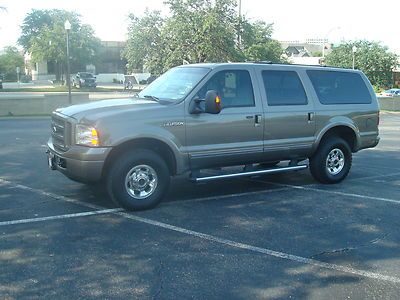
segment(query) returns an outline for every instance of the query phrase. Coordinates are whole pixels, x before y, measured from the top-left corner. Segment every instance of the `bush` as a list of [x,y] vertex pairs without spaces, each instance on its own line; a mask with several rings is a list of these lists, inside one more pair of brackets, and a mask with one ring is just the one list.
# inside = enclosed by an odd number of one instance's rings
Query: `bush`
[[30,75],[22,75],[20,78],[20,82],[24,83],[28,83],[32,81],[32,79]]
[[373,85],[373,90],[374,88],[375,93],[380,93],[384,90],[379,86],[377,85]]

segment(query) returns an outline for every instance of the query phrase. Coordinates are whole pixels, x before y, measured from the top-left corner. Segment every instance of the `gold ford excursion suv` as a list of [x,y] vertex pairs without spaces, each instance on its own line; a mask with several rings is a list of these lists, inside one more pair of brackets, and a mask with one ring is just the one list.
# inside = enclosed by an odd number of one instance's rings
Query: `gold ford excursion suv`
[[[100,101],[58,109],[52,115],[52,134],[48,142],[48,159],[50,168],[61,172],[70,178],[82,182],[104,182],[111,199],[123,207],[136,210],[151,208],[158,204],[167,190],[172,176],[189,173],[191,181],[200,182],[240,176],[247,176],[300,170],[308,167],[316,180],[325,183],[338,183],[346,177],[352,165],[352,154],[362,149],[374,147],[378,144],[379,109],[375,93],[363,72],[338,68],[260,63],[230,63],[226,64],[203,64],[189,65],[173,68],[157,79],[135,97],[125,99]],[[240,172],[204,175],[203,169],[228,166],[246,166]]]

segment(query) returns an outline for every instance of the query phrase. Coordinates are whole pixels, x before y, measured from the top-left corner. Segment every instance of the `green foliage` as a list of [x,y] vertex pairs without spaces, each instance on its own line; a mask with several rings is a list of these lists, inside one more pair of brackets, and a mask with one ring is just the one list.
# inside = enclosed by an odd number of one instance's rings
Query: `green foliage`
[[157,66],[162,65],[164,51],[161,38],[161,31],[164,21],[160,16],[160,11],[149,12],[147,9],[144,17],[139,18],[131,14],[129,17],[130,19],[130,24],[128,29],[129,35],[126,46],[122,54],[124,58],[126,58],[128,62],[127,68],[129,71],[138,70],[142,70],[145,65],[152,69],[157,73],[163,71],[157,69]]
[[326,56],[326,63],[328,65],[346,68],[352,68],[353,58],[353,54],[352,50],[354,45],[358,48],[355,54],[355,68],[364,72],[367,76],[373,85],[380,86],[390,86],[392,83],[393,77],[393,70],[398,64],[398,57],[394,54],[388,51],[387,47],[382,46],[378,43],[369,41],[361,40],[362,41],[351,42],[339,45],[340,46],[334,48],[330,54]]
[[168,0],[164,2],[169,6],[171,14],[167,19],[160,18],[160,13],[156,11],[151,12],[147,11],[144,17],[130,16],[129,37],[123,56],[128,60],[128,71],[145,68],[155,75],[159,74],[172,67],[180,65],[184,62],[192,63],[261,60],[281,61],[282,49],[279,43],[271,38],[273,29],[271,24],[267,24],[258,21],[253,23],[244,19],[240,20],[240,25],[242,41],[239,46],[237,35],[239,27],[239,21],[236,11],[236,0]]
[[283,50],[279,42],[271,38],[273,31],[273,24],[266,24],[265,22],[259,21],[252,23],[247,20],[242,20],[242,43],[241,47],[244,60],[253,61],[263,61],[282,62],[282,56]]
[[315,51],[313,52],[312,52],[311,56],[314,57],[322,57],[323,55],[322,51]]
[[18,67],[20,68],[20,72],[22,72],[24,68],[24,59],[23,55],[19,52],[17,48],[9,46],[4,49],[4,53],[0,55],[0,74],[4,74],[5,76],[5,80],[8,81],[14,81],[17,79],[16,68]]
[[32,10],[25,18],[21,27],[22,33],[18,43],[27,51],[31,53],[33,63],[45,60],[56,62],[58,74],[66,63],[66,32],[64,28],[64,22],[68,19],[71,24],[71,28],[69,36],[70,46],[70,57],[72,66],[79,68],[88,64],[95,62],[98,51],[100,47],[100,41],[95,37],[94,32],[91,26],[81,23],[79,15],[73,12],[53,9],[55,10]]

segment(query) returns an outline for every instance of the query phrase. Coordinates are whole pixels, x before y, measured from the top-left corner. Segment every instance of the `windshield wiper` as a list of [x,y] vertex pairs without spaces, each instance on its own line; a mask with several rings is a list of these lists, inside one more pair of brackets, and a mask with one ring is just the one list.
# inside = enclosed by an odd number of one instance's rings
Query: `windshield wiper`
[[147,99],[148,99],[152,100],[156,102],[160,102],[160,99],[158,97],[151,95],[144,95],[143,97]]

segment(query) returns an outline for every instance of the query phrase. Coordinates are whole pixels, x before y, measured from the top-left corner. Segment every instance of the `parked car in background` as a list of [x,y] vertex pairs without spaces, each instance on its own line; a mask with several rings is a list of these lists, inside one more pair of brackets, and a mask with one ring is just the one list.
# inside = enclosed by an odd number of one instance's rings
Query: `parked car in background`
[[75,87],[80,87],[78,88],[87,87],[91,87],[95,88],[97,85],[96,78],[92,73],[86,72],[78,72],[72,79],[72,85]]
[[3,77],[0,73],[0,89],[3,89]]
[[381,93],[381,96],[386,97],[400,97],[400,89],[394,88],[392,89],[390,89],[385,91]]

